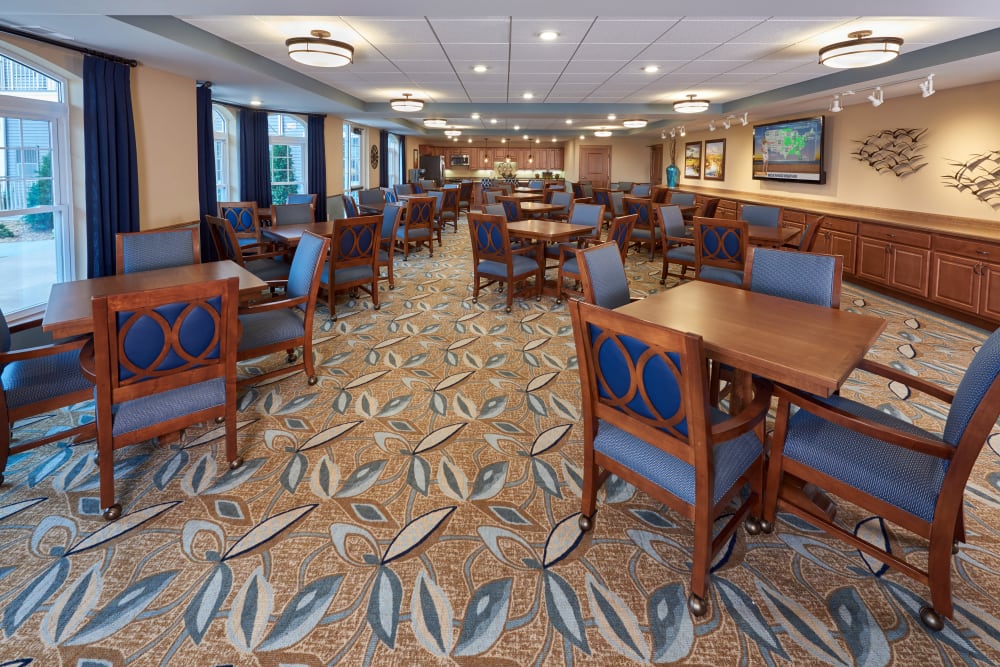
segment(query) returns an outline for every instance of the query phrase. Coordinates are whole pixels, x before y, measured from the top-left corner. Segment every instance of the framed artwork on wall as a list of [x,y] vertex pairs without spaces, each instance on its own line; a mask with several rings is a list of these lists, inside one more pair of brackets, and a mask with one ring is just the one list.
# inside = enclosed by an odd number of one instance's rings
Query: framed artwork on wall
[[687,178],[701,178],[702,164],[702,141],[696,142],[688,142],[685,144],[684,165],[684,176]]
[[724,138],[716,140],[706,140],[704,143],[704,179],[723,181],[725,174],[725,147],[726,141]]

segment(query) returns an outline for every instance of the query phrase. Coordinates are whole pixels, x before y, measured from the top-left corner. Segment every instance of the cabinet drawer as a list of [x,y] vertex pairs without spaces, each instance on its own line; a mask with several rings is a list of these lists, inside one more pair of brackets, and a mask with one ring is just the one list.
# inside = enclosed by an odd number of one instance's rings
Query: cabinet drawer
[[825,218],[823,224],[823,229],[830,231],[836,231],[848,234],[855,234],[858,229],[858,224],[856,221],[830,216],[822,216]]
[[995,244],[945,236],[937,235],[934,238],[934,248],[938,251],[942,251],[985,261],[1000,261],[1000,247]]
[[787,210],[787,209],[783,211],[782,220],[786,223],[795,223],[801,226],[805,224],[806,216],[803,211]]
[[930,233],[900,228],[865,223],[860,226],[859,234],[866,237],[882,239],[892,242],[904,244],[927,249],[931,248],[931,237]]

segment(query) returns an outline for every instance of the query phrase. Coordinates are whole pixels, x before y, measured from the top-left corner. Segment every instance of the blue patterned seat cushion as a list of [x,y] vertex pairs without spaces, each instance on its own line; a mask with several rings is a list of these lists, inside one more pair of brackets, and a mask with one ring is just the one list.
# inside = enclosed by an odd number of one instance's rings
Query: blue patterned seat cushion
[[[790,418],[784,451],[785,456],[853,486],[927,521],[932,521],[937,497],[947,469],[947,462],[941,459],[905,449],[833,424],[804,410],[800,410]],[[884,412],[839,396],[835,396],[822,401],[864,419],[909,433],[937,440],[941,438]]]
[[715,267],[703,267],[700,272],[698,277],[706,280],[710,280],[719,282],[723,282],[734,285],[742,285],[743,281],[743,272]]
[[[632,240],[639,239],[648,239],[651,237],[650,230],[647,228],[634,227],[631,236]],[[658,227],[654,227],[652,236],[656,239],[659,239],[661,235],[661,229]]]
[[674,259],[672,260],[694,262],[695,260],[695,246],[685,245],[674,247],[668,250],[666,254],[668,259]]
[[113,412],[113,435],[118,436],[155,424],[212,407],[224,405],[225,399],[225,378],[214,379],[188,386],[170,390],[118,404]]
[[[411,228],[408,235],[409,241],[420,240],[425,240],[432,237],[432,230],[428,228],[422,227],[420,228]],[[407,236],[405,229],[401,228],[397,232],[396,238],[400,240],[406,240]]]
[[[520,255],[512,256],[513,275],[518,276],[537,271],[538,265],[535,259]],[[507,268],[506,264],[500,262],[489,260],[484,260],[479,262],[477,269],[479,273],[492,276],[507,277]]]
[[571,258],[566,260],[563,264],[563,272],[575,275],[579,275],[578,261],[576,257]]
[[288,341],[300,338],[304,335],[303,317],[298,309],[280,309],[271,311],[239,315],[242,328],[238,349],[241,350],[257,348],[283,341]]
[[282,280],[287,278],[289,273],[289,265],[284,262],[271,259],[259,259],[250,261],[245,264],[245,268],[263,280]]
[[[364,280],[371,280],[373,275],[372,266],[366,264],[337,269],[334,273],[334,285],[342,284]],[[329,264],[325,265],[320,278],[322,284],[326,286],[328,282],[329,268]]]
[[[695,503],[695,468],[647,442],[602,420],[600,420],[594,443],[595,450],[654,483],[690,505]],[[749,432],[735,438],[715,445],[713,449],[713,458],[715,469],[714,488],[712,493],[713,505],[719,502],[762,452],[762,445],[754,433]],[[713,421],[720,422],[728,416],[716,410],[713,414]]]
[[80,369],[79,350],[70,350],[59,354],[13,362],[4,366],[0,374],[9,410],[15,408],[82,390],[93,388],[93,384],[84,377]]

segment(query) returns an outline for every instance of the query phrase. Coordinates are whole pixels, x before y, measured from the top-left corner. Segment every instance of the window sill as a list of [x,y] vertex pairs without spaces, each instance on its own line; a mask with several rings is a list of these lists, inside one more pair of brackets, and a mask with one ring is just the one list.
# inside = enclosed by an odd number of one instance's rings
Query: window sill
[[46,309],[46,304],[42,304],[18,311],[15,315],[5,315],[8,326],[13,333],[39,326]]

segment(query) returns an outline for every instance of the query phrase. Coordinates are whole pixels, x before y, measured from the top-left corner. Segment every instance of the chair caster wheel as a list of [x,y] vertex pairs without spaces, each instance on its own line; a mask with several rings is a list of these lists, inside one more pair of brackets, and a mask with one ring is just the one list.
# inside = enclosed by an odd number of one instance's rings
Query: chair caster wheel
[[116,503],[106,508],[103,514],[104,519],[108,521],[112,521],[117,519],[121,516],[122,510],[121,505]]
[[593,518],[582,514],[578,519],[578,525],[582,532],[588,532],[592,529],[593,525]]
[[244,462],[243,458],[239,456],[233,460],[229,462],[229,466],[230,470],[235,470],[242,466]]
[[759,523],[762,532],[766,534],[770,534],[774,531],[774,526],[772,522],[761,519],[760,518]]
[[541,296],[536,296],[535,300],[537,301],[535,302],[540,302],[542,298]]
[[925,606],[920,609],[920,619],[924,626],[933,631],[939,631],[943,629],[944,625],[944,621],[941,615],[932,608],[928,606]]
[[226,419],[225,416],[219,416],[214,419],[216,424],[221,424],[225,423]]
[[761,522],[753,516],[748,516],[744,523],[744,528],[748,535],[756,536],[762,532]]
[[318,377],[314,375],[315,376],[310,376],[307,381],[308,385],[312,386],[317,384],[318,380]]
[[394,290],[395,288],[395,286],[394,285],[390,285],[389,288],[389,290]]
[[472,300],[472,303],[477,304],[478,304],[478,299],[474,297]]
[[505,307],[505,312],[508,313],[508,314],[512,312],[512,311],[511,307]]
[[381,306],[380,303],[379,305],[375,305],[374,308],[376,310],[380,310]]
[[696,617],[700,617],[706,614],[708,610],[707,601],[691,592],[688,597],[688,607],[691,614]]
[[665,279],[661,279],[659,282],[660,285],[665,285]]
[[[956,541],[953,541],[952,549],[952,553],[953,555],[957,555],[959,553],[960,549],[960,543],[958,540],[954,540]],[[2,475],[0,475],[0,483],[2,483]]]
[[296,361],[297,357],[296,353],[292,353],[287,355],[286,360],[287,363],[293,363]]

